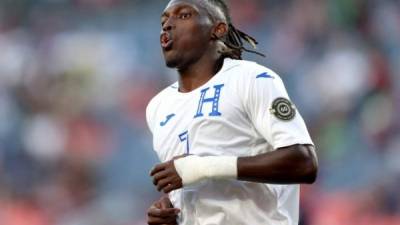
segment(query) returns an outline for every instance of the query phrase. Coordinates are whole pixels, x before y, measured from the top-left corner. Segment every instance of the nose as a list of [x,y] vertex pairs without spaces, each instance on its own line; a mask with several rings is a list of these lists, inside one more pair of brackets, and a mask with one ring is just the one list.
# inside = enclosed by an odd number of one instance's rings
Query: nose
[[173,21],[173,20],[174,19],[171,18],[167,19],[167,20],[162,27],[163,32],[164,31],[168,31],[172,30],[174,26]]

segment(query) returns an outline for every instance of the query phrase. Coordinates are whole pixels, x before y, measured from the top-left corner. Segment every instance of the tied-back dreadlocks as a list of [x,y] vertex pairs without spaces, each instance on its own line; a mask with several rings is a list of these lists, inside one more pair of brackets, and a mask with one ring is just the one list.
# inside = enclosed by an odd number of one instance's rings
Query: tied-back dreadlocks
[[232,24],[232,20],[230,16],[230,12],[228,7],[224,0],[206,0],[211,4],[219,8],[222,12],[227,21],[228,27],[228,33],[221,40],[227,47],[223,50],[221,52],[224,57],[229,57],[235,59],[242,59],[242,55],[243,51],[254,53],[261,56],[265,57],[265,55],[254,50],[250,50],[244,47],[244,41],[248,42],[255,50],[258,43],[254,38],[238,29]]

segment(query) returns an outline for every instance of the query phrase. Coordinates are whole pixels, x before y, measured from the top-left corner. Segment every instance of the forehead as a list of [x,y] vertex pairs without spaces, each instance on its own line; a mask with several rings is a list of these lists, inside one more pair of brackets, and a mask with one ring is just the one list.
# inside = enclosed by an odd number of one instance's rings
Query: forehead
[[171,0],[167,5],[165,9],[164,8],[164,13],[167,12],[171,11],[177,8],[186,7],[192,8],[199,12],[204,11],[206,10],[204,1],[188,0]]
[[164,8],[164,13],[171,11],[176,8],[183,7],[189,7],[194,9],[200,14],[208,15],[212,17],[213,19],[226,20],[224,15],[222,11],[219,8],[212,5],[206,0],[171,0],[167,5],[165,9]]

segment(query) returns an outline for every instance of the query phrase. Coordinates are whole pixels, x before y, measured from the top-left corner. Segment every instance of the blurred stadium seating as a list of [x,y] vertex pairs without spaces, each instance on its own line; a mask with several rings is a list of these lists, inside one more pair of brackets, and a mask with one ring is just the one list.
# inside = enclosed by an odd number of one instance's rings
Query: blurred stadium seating
[[[159,45],[160,15],[167,1],[111,0],[0,0],[0,225],[145,225],[145,210],[159,195],[153,187],[147,173],[157,160],[151,146],[151,138],[145,122],[145,106],[152,96],[176,79],[175,72],[165,68]],[[274,69],[282,76],[289,92],[306,121],[318,149],[320,168],[317,184],[303,187],[301,225],[400,225],[400,1],[394,0],[231,0],[232,15],[237,26],[256,37],[260,43],[259,50],[267,54],[266,59],[251,55],[246,57]]]

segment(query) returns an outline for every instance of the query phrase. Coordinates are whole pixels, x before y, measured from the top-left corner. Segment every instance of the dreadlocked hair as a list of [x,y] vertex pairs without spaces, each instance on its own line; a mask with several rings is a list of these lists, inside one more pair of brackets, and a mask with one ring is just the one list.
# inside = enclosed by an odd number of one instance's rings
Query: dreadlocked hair
[[243,51],[253,53],[265,57],[265,55],[257,51],[248,49],[244,47],[244,41],[251,45],[255,50],[258,43],[254,38],[238,29],[232,24],[232,20],[230,16],[230,12],[228,6],[224,0],[208,0],[208,2],[221,9],[227,21],[228,25],[228,32],[221,40],[226,46],[221,52],[223,57],[228,57],[234,59],[242,59],[242,55]]

